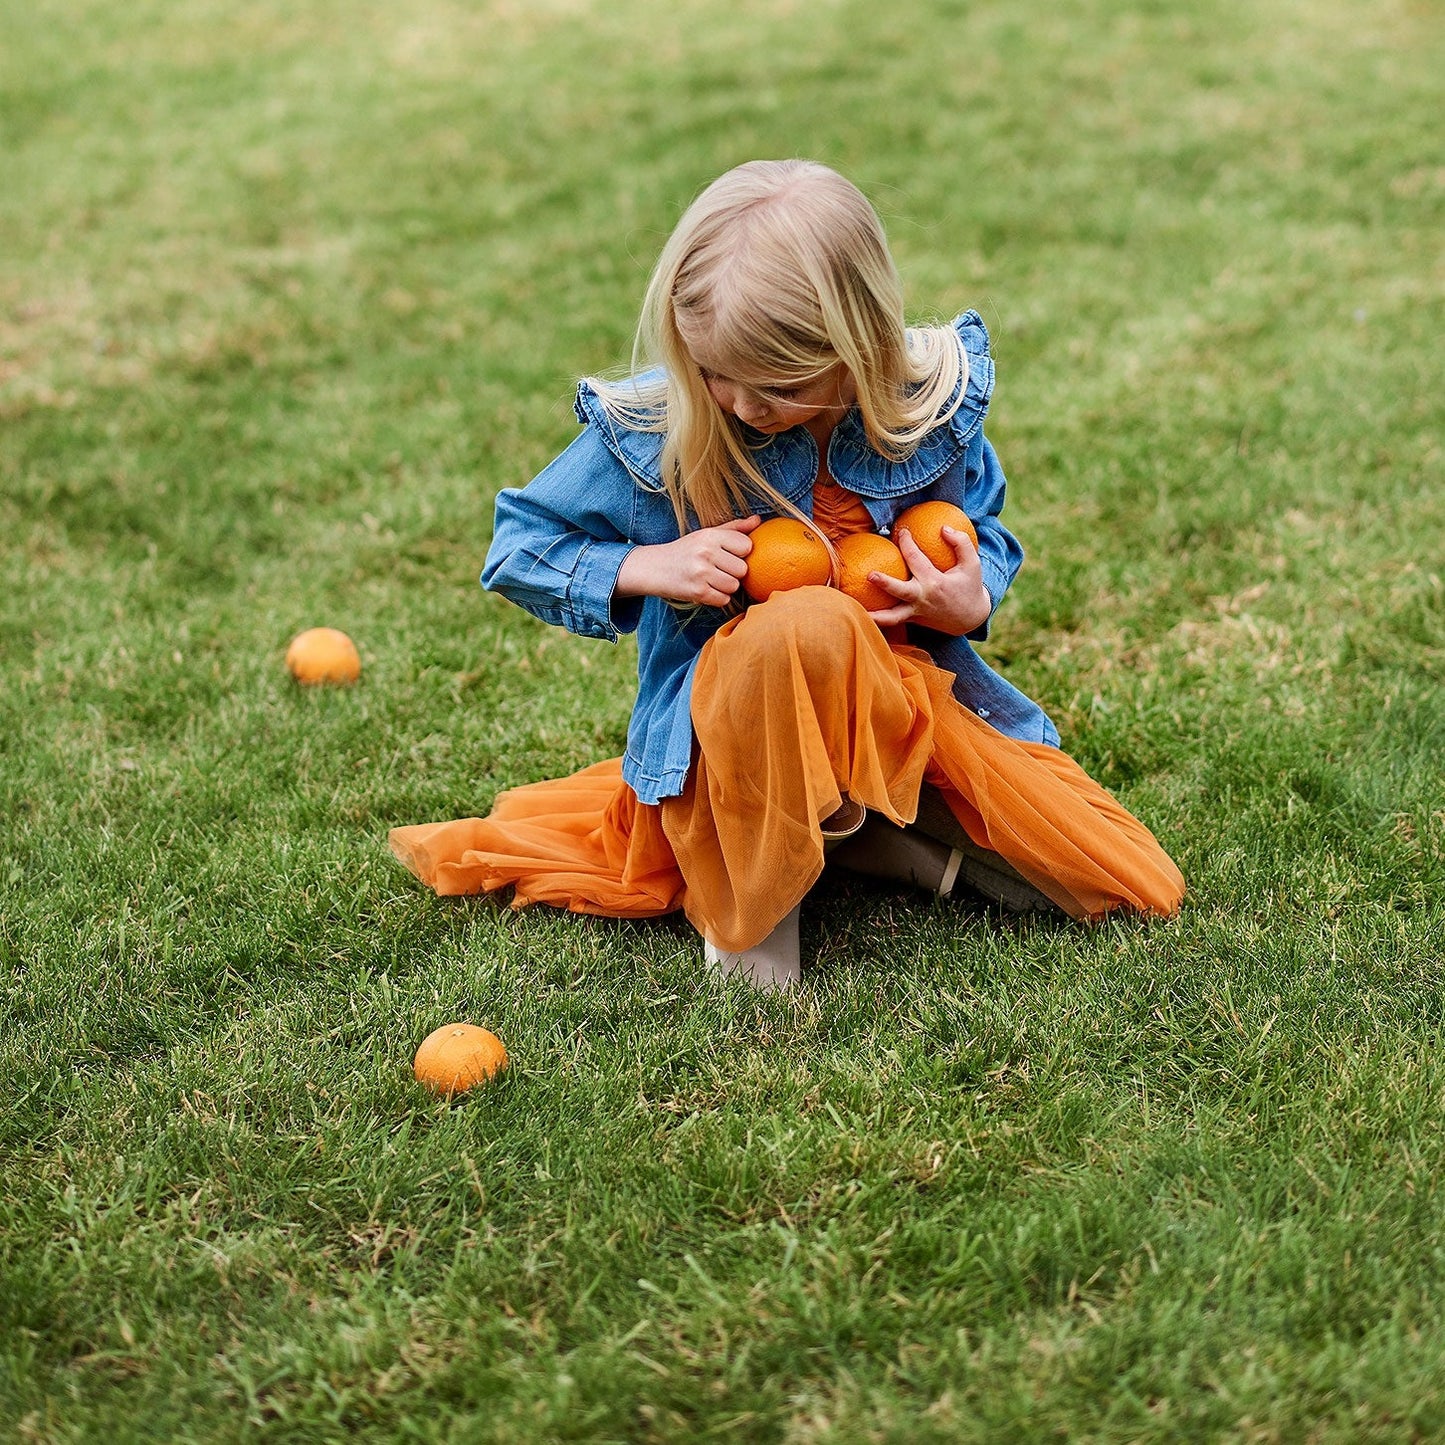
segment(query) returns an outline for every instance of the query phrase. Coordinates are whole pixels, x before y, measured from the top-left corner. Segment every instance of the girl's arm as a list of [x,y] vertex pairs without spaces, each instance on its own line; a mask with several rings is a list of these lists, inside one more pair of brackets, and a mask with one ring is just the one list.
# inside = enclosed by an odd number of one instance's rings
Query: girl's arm
[[967,533],[945,527],[941,535],[954,549],[955,564],[943,571],[922,552],[905,528],[894,536],[911,574],[909,581],[898,581],[883,574],[870,574],[871,579],[897,601],[895,605],[869,614],[881,627],[909,622],[954,636],[968,636],[985,628],[997,603],[982,580],[981,556]]
[[587,429],[524,489],[504,489],[497,497],[494,535],[481,575],[482,585],[503,595],[543,621],[582,635],[616,640],[619,633],[634,631],[641,618],[641,600],[615,597],[618,575],[634,545],[636,483],[591,429]]
[[[1020,570],[1024,559],[1024,548],[999,519],[1006,497],[1006,479],[994,449],[980,429],[971,440],[963,458],[950,473],[950,478],[961,472],[962,498],[958,503],[973,521],[978,534],[978,551],[982,580],[991,598],[990,618]],[[978,629],[966,634],[978,641],[987,638],[987,617]]]
[[[668,503],[641,488],[605,444],[589,428],[526,488],[502,490],[497,499],[494,536],[481,577],[482,586],[503,594],[541,620],[582,635],[609,638],[635,630],[641,620],[641,598],[651,595],[690,604],[724,606],[738,589],[752,544],[749,535],[761,519],[754,516],[676,536]],[[648,531],[664,540],[639,545],[639,512],[652,513]]]

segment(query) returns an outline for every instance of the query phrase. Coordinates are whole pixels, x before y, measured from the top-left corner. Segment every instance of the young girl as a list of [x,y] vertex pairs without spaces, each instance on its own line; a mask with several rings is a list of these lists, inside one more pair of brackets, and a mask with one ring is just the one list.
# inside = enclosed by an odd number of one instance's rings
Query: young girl
[[[973,651],[1022,562],[1022,548],[999,521],[1005,478],[982,428],[995,377],[984,324],[970,311],[949,326],[905,329],[899,281],[876,213],[855,186],[821,164],[791,161],[746,163],[720,177],[691,205],[665,247],[648,288],[638,340],[653,366],[619,383],[583,381],[576,402],[582,434],[525,489],[502,491],[482,581],[545,621],[594,638],[638,632],[640,682],[624,757],[500,795],[489,818],[398,828],[389,837],[395,855],[440,894],[515,887],[514,906],[540,901],[580,911],[637,918],[684,908],[713,963],[769,987],[798,981],[798,908],[831,854],[836,862],[949,894],[973,890],[1007,907],[1052,906],[1084,919],[1118,908],[1169,916],[1183,897],[1182,875],[1148,831],[1063,753],[1049,717]],[[742,607],[752,532],[769,515],[800,517],[832,542],[856,530],[887,532],[906,506],[938,497],[964,508],[979,537],[946,531],[956,562],[939,570],[901,529],[896,538],[913,575],[906,582],[872,573],[894,604],[872,613],[836,588],[806,586]]]

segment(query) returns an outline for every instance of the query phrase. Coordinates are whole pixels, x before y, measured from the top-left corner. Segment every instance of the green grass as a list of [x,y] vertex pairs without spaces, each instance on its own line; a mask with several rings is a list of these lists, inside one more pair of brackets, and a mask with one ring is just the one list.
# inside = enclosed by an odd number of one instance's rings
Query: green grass
[[[53,4],[7,4],[0,80],[0,1436],[30,1441],[151,1440],[1343,1441],[1445,1438],[1445,998],[1445,649],[1440,76],[1445,38],[1428,4],[1258,3],[643,4]],[[496,489],[528,479],[572,435],[571,380],[623,361],[648,267],[686,200],[736,160],[811,154],[856,177],[884,211],[915,314],[985,313],[1001,376],[991,424],[1030,561],[998,621],[990,655],[1057,716],[1070,751],[1158,830],[1192,885],[1177,922],[1084,928],[958,911],[862,882],[825,881],[804,914],[810,978],[797,998],[759,997],[706,976],[684,923],[629,924],[430,897],[388,857],[388,826],[485,811],[496,791],[620,752],[633,690],[631,652],[554,634],[475,586]],[[417,1041],[454,1017],[495,1027],[515,1059],[504,1083],[453,1108],[421,1096],[408,1071]],[[367,669],[354,690],[300,692],[280,664],[289,636],[319,622],[351,632]]]

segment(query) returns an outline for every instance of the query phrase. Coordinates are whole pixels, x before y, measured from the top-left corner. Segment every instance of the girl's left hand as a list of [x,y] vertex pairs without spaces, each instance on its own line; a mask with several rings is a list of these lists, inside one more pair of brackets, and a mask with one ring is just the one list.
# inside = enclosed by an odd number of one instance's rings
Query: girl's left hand
[[918,547],[906,529],[901,529],[893,536],[913,576],[904,582],[877,572],[869,573],[869,580],[898,601],[897,605],[868,613],[877,624],[887,627],[910,621],[955,636],[963,636],[979,628],[993,612],[993,601],[982,580],[981,566],[976,548],[965,533],[945,526],[942,535],[955,551],[957,563],[946,571],[937,568]]

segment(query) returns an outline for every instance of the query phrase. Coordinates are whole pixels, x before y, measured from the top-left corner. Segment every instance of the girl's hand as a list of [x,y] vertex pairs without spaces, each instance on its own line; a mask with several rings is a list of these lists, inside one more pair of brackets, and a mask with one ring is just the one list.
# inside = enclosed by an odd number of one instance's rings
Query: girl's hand
[[634,547],[625,557],[613,592],[616,597],[654,596],[685,603],[719,607],[727,604],[741,585],[752,544],[749,534],[760,524],[761,516],[755,515],[687,533],[672,542]]
[[954,550],[957,563],[945,572],[936,567],[918,547],[906,529],[901,529],[893,536],[913,576],[903,582],[875,571],[868,579],[897,600],[897,605],[868,614],[880,626],[891,626],[910,621],[955,636],[963,636],[981,626],[991,614],[994,604],[982,580],[980,563],[976,547],[964,532],[946,526],[941,533]]

